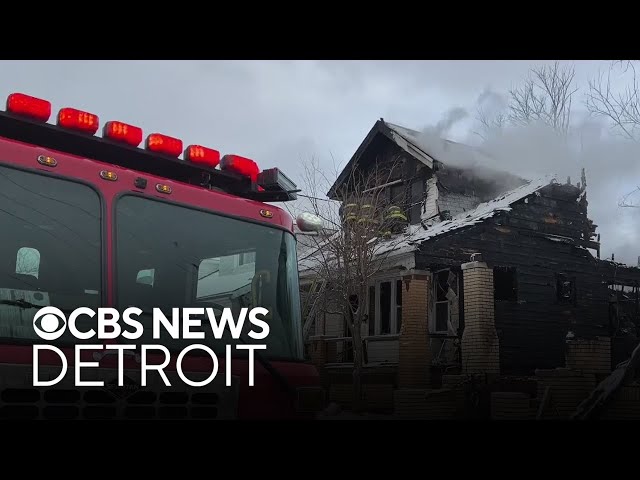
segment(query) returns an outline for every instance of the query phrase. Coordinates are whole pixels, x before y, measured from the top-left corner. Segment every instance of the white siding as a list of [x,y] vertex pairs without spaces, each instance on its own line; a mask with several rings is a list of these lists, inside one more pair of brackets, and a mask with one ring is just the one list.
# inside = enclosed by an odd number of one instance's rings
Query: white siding
[[458,193],[439,192],[438,204],[440,212],[447,210],[454,216],[474,209],[481,203],[478,197],[471,195],[458,194]]
[[438,205],[437,203],[439,194],[437,184],[437,179],[433,177],[427,180],[427,182],[425,203],[422,215],[421,214],[422,219],[428,219],[438,214]]

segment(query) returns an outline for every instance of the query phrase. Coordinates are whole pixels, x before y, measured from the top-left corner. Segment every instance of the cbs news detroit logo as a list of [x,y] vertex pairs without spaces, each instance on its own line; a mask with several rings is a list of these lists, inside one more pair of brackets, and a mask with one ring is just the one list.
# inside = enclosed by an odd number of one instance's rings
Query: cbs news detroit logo
[[[81,380],[81,369],[100,367],[101,350],[115,351],[118,356],[118,387],[123,386],[124,352],[132,352],[140,363],[141,375],[141,386],[147,386],[147,372],[151,370],[157,371],[166,386],[172,386],[164,371],[171,361],[171,351],[161,343],[140,345],[126,342],[139,340],[145,332],[144,325],[138,319],[144,312],[136,307],[128,308],[121,314],[114,308],[99,308],[95,310],[83,306],[71,312],[67,318],[59,308],[48,306],[38,310],[33,319],[33,327],[36,334],[42,340],[59,343],[33,344],[33,386],[52,386],[60,382],[67,374],[68,363],[63,344],[72,344],[74,349],[74,383],[76,387],[104,387],[104,380]],[[206,339],[202,325],[205,314],[215,340],[220,340],[230,335],[232,339],[246,342],[242,335],[247,320],[252,326],[247,336],[254,341],[265,340],[269,334],[269,324],[259,317],[269,315],[267,308],[257,307],[251,309],[243,308],[235,319],[232,310],[226,307],[218,317],[212,308],[174,308],[170,319],[158,308],[154,308],[152,314],[152,339],[157,340],[167,335],[174,340],[202,341]],[[184,383],[193,387],[206,386],[217,377],[219,366],[218,357],[212,349],[203,343],[191,343],[178,353],[175,363],[177,374]],[[201,350],[211,357],[213,365],[210,375],[205,380],[195,381],[187,378],[182,367],[184,356],[194,350]],[[242,343],[225,345],[226,385],[231,387],[231,374],[232,348],[248,352],[249,386],[254,386],[255,350],[266,350],[266,344]],[[39,364],[41,350],[56,353],[62,364],[62,369],[56,378],[40,381]],[[78,328],[78,320],[97,319],[97,329],[91,328],[83,331]],[[148,353],[164,355],[162,363],[149,364]],[[87,351],[94,351],[93,361],[85,361]],[[115,343],[87,342],[92,340],[109,340]],[[83,343],[74,343],[77,339]]]

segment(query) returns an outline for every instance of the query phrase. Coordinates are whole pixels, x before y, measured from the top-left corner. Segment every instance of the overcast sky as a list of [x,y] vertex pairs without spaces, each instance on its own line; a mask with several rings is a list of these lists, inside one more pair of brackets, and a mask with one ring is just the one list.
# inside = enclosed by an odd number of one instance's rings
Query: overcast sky
[[[480,94],[487,89],[503,94],[523,79],[535,63],[524,61],[30,61],[3,61],[0,82],[2,96],[17,91],[51,100],[55,109],[70,106],[99,114],[102,124],[109,120],[118,120],[141,126],[146,133],[157,132],[179,137],[187,144],[196,143],[255,159],[262,168],[278,166],[300,183],[301,162],[313,155],[328,163],[332,157],[344,164],[354,152],[376,120],[380,118],[411,128],[420,129],[437,124],[452,108],[459,107],[471,113],[452,127],[447,136],[453,140],[474,142],[475,110]],[[604,257],[616,252],[616,259],[635,264],[640,253],[639,241],[640,209],[621,209],[617,204],[620,196],[640,184],[640,160],[624,145],[616,144],[617,154],[600,160],[602,149],[592,154],[587,173],[590,197],[590,215],[601,228]],[[610,62],[576,61],[571,63],[576,69],[575,85],[582,87],[602,69],[607,69]],[[514,161],[510,169],[524,169],[523,175],[542,173],[556,166],[560,159],[532,161],[527,156],[527,161]],[[581,102],[577,97],[574,107],[578,121],[582,119]],[[579,181],[579,168],[572,178]],[[625,85],[615,77],[616,86]]]

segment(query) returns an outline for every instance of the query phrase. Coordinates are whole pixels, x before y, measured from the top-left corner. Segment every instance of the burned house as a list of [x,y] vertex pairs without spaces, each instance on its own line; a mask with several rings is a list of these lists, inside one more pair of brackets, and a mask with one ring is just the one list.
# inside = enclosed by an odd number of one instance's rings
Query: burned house
[[[638,337],[640,269],[601,259],[598,229],[589,218],[585,175],[577,184],[551,177],[527,180],[489,167],[489,156],[474,148],[441,139],[426,138],[418,132],[380,120],[376,122],[327,195],[337,200],[338,187],[354,169],[366,170],[389,161],[402,165],[397,174],[382,186],[389,204],[403,210],[405,222],[390,244],[384,269],[370,283],[366,302],[368,323],[363,327],[369,364],[394,366],[394,388],[417,387],[433,383],[435,376],[449,371],[520,375],[532,375],[536,370],[566,367],[573,359],[574,342],[593,342],[582,360],[604,375],[633,350]],[[331,337],[347,336],[341,317],[317,320],[312,334],[331,343]],[[312,255],[306,255],[300,266],[301,285],[310,284]],[[338,362],[335,351],[327,348],[321,362]]]

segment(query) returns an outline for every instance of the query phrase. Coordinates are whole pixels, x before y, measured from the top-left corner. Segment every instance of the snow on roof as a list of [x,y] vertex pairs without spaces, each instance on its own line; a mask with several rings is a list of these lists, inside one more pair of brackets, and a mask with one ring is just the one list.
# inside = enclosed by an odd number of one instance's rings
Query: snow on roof
[[[520,186],[478,206],[473,210],[461,213],[450,220],[438,222],[425,229],[422,225],[414,225],[408,228],[403,235],[405,239],[397,236],[387,241],[381,242],[377,248],[377,255],[401,255],[416,250],[420,243],[446,233],[481,223],[501,212],[510,211],[513,204],[534,194],[543,187],[556,182],[556,175],[548,175]],[[303,257],[299,257],[299,271],[303,272],[311,269],[321,261],[319,254],[320,248]]]
[[555,182],[555,175],[548,175],[507,192],[487,202],[480,204],[473,210],[461,213],[450,220],[439,222],[425,229],[422,225],[411,226],[404,235],[408,238],[402,243],[390,241],[391,248],[406,251],[415,250],[417,244],[449,232],[478,224],[500,212],[510,211],[513,204],[535,193],[545,186]]

